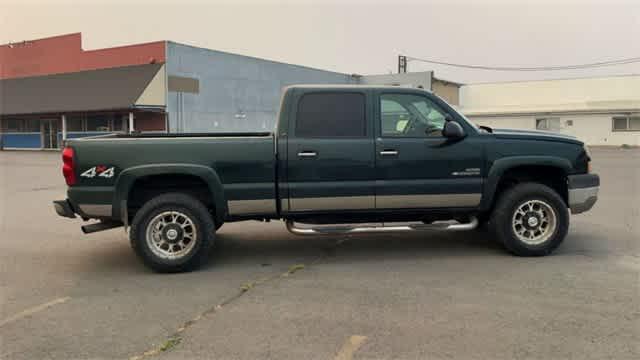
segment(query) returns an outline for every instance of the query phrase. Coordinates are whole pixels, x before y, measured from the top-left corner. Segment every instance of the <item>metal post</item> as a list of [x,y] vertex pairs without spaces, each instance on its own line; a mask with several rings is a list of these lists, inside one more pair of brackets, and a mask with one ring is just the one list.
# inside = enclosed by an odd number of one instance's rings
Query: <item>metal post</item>
[[40,140],[41,144],[40,148],[42,151],[45,147],[45,125],[44,123],[46,120],[39,119],[40,123]]
[[133,133],[135,131],[134,124],[134,116],[133,112],[129,112],[129,133]]
[[128,121],[127,117],[123,115],[122,117],[121,115],[121,131],[124,133],[126,133],[126,130],[128,126]]
[[402,55],[398,55],[398,73],[406,73],[407,71],[407,57]]
[[2,151],[4,146],[3,128],[3,121],[0,117],[0,151]]
[[63,145],[67,138],[67,126],[66,115],[63,114],[61,117],[62,125],[62,139]]

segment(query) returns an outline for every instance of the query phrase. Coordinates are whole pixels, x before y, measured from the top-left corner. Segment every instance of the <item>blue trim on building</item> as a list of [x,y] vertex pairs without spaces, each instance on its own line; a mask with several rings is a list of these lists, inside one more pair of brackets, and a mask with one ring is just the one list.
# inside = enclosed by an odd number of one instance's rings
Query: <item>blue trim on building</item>
[[[41,132],[7,132],[0,135],[0,148],[15,149],[40,149],[44,146],[41,141]],[[81,138],[83,137],[96,136],[109,134],[112,132],[89,131],[91,132],[67,132],[67,139]],[[62,144],[62,133],[58,131],[58,144]]]
[[2,133],[1,139],[2,147],[7,148],[13,148],[38,149],[42,147],[41,138],[41,132],[25,132],[13,133],[9,132],[7,133]]
[[[97,136],[109,134],[113,133],[111,132],[90,131],[86,132],[67,132],[67,139],[83,138],[84,137]],[[62,133],[58,131],[58,143],[61,144],[62,142]]]
[[[67,139],[79,138],[92,136],[96,136],[110,134],[113,132],[90,131],[86,132],[67,132]],[[61,133],[59,133],[59,137],[61,140]]]

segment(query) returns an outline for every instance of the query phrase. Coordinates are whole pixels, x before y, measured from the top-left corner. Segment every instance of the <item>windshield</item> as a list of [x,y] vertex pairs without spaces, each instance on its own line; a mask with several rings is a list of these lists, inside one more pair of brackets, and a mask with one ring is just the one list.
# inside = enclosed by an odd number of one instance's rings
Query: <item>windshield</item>
[[472,127],[477,131],[480,132],[486,132],[486,131],[482,129],[476,124],[467,118],[463,113],[455,111],[459,114],[460,118],[461,117]]
[[468,124],[475,130],[480,133],[485,132],[479,126],[467,118],[464,114],[459,111],[457,111],[454,107],[447,103],[444,99],[437,95],[433,93],[431,94],[436,97],[448,105],[450,111],[453,112],[457,114]]

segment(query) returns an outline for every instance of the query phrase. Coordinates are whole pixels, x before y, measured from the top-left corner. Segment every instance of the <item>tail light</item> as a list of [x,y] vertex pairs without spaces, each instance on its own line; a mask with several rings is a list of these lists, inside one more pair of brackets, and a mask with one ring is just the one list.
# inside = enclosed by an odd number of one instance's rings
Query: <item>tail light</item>
[[73,186],[76,182],[75,166],[74,159],[74,151],[72,147],[67,147],[63,149],[62,156],[63,164],[62,169],[63,175],[68,186]]

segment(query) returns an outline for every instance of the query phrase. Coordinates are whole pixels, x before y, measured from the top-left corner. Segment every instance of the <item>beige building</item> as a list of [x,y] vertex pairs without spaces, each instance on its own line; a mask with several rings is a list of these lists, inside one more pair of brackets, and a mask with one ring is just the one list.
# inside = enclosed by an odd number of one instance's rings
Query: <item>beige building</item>
[[429,90],[441,97],[450,104],[457,107],[459,104],[459,90],[462,85],[454,82],[436,78],[433,71],[426,71],[424,72],[417,72],[374,75],[356,75],[357,82],[361,84],[414,87]]
[[460,110],[472,120],[479,124],[497,128],[530,129],[545,130],[573,135],[591,145],[640,145],[640,75],[629,75],[598,78],[489,83],[463,85],[460,89]]
[[455,107],[458,108],[460,104],[459,94],[462,84],[453,82],[446,80],[440,79],[432,76],[431,91],[436,94]]

